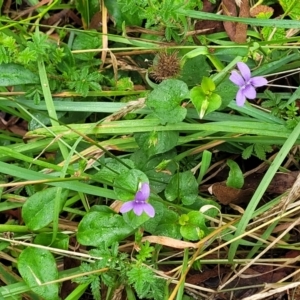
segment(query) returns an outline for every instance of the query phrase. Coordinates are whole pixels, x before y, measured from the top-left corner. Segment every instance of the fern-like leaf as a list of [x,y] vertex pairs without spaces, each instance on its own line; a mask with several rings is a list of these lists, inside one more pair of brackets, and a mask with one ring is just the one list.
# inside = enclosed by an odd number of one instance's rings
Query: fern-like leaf
[[136,292],[140,298],[142,298],[149,293],[151,285],[153,285],[155,281],[154,275],[152,271],[146,267],[142,265],[134,265],[131,270],[127,272],[128,280],[129,284],[133,286]]
[[254,150],[256,154],[259,159],[264,160],[266,159],[266,152],[264,146],[261,144],[255,144],[254,146]]
[[249,159],[251,156],[253,152],[253,145],[251,145],[249,146],[243,150],[242,154],[242,158],[245,159]]
[[94,279],[91,283],[90,288],[91,286],[91,291],[93,295],[94,300],[101,300],[100,287],[100,281],[99,277],[94,277]]
[[133,286],[139,298],[144,299],[142,298],[158,300],[164,299],[165,284],[166,284],[164,280],[156,277],[152,270],[140,264],[136,264],[138,265],[133,266],[131,270],[127,272],[128,279],[128,283]]

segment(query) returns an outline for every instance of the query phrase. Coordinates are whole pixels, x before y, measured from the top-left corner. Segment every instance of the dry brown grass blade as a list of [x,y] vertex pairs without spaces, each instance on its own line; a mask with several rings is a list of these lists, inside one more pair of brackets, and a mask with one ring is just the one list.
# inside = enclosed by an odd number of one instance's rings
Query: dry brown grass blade
[[295,283],[285,284],[282,283],[278,284],[267,284],[266,286],[273,289],[271,291],[255,294],[257,295],[252,295],[243,299],[244,300],[255,300],[264,299],[271,296],[288,290],[300,286],[300,282],[293,282]]
[[230,222],[229,222],[224,225],[220,227],[219,227],[210,234],[197,243],[197,249],[193,255],[192,259],[190,260],[187,268],[181,275],[181,277],[171,294],[168,300],[172,300],[175,298],[180,286],[184,282],[187,275],[189,271],[196,259],[199,254],[200,251],[202,250],[206,243],[213,239],[217,236],[224,230],[234,224],[238,220],[234,220]]
[[224,284],[219,287],[219,290],[223,289],[226,286],[231,282],[238,277],[246,270],[252,265],[261,257],[265,254],[279,241],[292,229],[297,225],[300,223],[300,219],[296,219],[293,223],[291,223],[289,227],[285,230],[275,239],[263,250],[254,258],[244,267],[240,270],[233,276],[229,279]]
[[35,5],[19,13],[13,20],[16,20],[20,18],[25,15],[29,14],[34,11],[38,8],[52,1],[50,0],[43,0],[41,1]]
[[[113,66],[114,78],[115,82],[117,82],[118,78],[118,62],[116,58],[116,57],[112,51],[109,51],[110,56],[111,60],[112,68]],[[105,52],[107,51],[103,51],[102,54]],[[106,57],[105,58],[106,60]]]
[[[104,2],[106,1],[102,0],[101,0],[102,18],[102,47],[103,49],[107,49],[108,47],[108,30],[107,26],[108,18],[108,12]],[[101,68],[102,68],[105,62],[107,54],[107,50],[103,50],[101,54],[101,62],[102,60]]]
[[165,246],[178,249],[193,248],[197,248],[197,243],[186,242],[184,241],[171,238],[163,236],[147,236],[142,239],[143,243],[144,241],[148,241],[151,243],[159,244]]
[[297,200],[300,196],[300,173],[299,173],[293,185],[288,194],[283,196],[278,204],[268,211],[267,211],[261,215],[257,218],[257,222],[262,221],[264,222],[269,219],[274,215],[275,215],[279,213],[282,215],[287,210],[288,206]]
[[300,197],[300,174],[299,174],[296,179],[296,180],[293,185],[283,204],[282,212],[283,211],[285,211],[288,205],[292,203]]

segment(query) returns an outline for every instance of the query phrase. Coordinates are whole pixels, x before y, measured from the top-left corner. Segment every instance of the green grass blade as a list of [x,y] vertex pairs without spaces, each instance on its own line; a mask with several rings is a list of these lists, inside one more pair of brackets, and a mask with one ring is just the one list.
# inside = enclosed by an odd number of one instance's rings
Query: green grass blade
[[[46,71],[44,63],[44,61],[40,58],[38,61],[38,67],[41,84],[42,89],[44,96],[47,109],[52,126],[59,125],[59,124],[55,108],[50,89]],[[68,154],[68,150],[66,146],[60,141],[58,141],[59,147],[61,151],[63,157],[66,158]]]
[[[71,128],[86,135],[94,135],[105,134],[114,135],[140,132],[165,131],[182,131],[187,132],[198,131],[225,132],[229,133],[252,134],[266,136],[282,137],[286,138],[290,135],[291,131],[284,126],[279,124],[272,124],[264,122],[258,122],[253,120],[252,122],[234,122],[228,121],[197,124],[191,124],[182,122],[174,124],[168,124],[164,126],[160,125],[160,121],[157,119],[144,119],[140,120],[134,120],[120,121],[104,122],[100,124],[91,123],[89,124],[71,124],[68,129],[64,126],[57,126],[49,128],[56,135],[66,136],[68,138],[77,138],[78,135],[74,132],[70,131]],[[27,139],[40,137],[41,138],[50,137],[53,135],[43,128],[40,128],[27,133],[25,137]]]
[[247,18],[236,17],[232,17],[223,15],[219,15],[214,13],[201,12],[199,11],[179,9],[177,12],[178,14],[186,16],[192,18],[205,20],[224,21],[228,21],[247,24],[255,26],[271,27],[284,28],[299,28],[299,21],[295,20],[289,20],[269,19]]
[[[237,237],[243,233],[247,226],[249,222],[253,218],[253,214],[258,204],[270,183],[278,169],[299,137],[300,133],[300,124],[299,122],[293,131],[289,136],[285,143],[280,150],[277,156],[269,168],[255,192],[246,209],[237,227],[234,237]],[[230,245],[228,256],[229,261],[232,262],[235,256],[237,249],[239,245],[239,239]]]
[[5,174],[10,175],[17,178],[21,178],[25,180],[44,180],[42,179],[49,180],[48,185],[60,187],[71,190],[88,194],[116,200],[117,198],[114,192],[108,189],[105,189],[100,187],[87,184],[79,181],[77,177],[73,178],[58,182],[60,178],[54,178],[53,176],[44,174],[23,168],[9,164],[4,162],[0,162],[0,167],[1,173]]

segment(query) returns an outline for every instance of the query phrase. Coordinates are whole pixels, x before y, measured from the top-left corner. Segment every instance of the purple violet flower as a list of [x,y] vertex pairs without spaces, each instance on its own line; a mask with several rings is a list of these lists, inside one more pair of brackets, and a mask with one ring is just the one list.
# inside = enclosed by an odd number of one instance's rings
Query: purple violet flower
[[260,76],[255,77],[251,77],[251,72],[249,68],[246,64],[242,62],[238,62],[237,64],[240,74],[235,70],[232,71],[230,76],[229,79],[235,84],[239,87],[239,89],[236,96],[236,102],[238,106],[243,106],[246,100],[246,98],[251,99],[255,99],[256,97],[256,92],[255,88],[263,86],[267,84],[268,82],[264,77]]
[[140,184],[139,189],[136,193],[133,201],[125,202],[122,206],[120,210],[121,213],[125,213],[131,210],[137,215],[140,216],[143,212],[144,211],[148,216],[153,217],[154,217],[155,213],[153,206],[146,202],[150,195],[150,187],[148,183],[144,183]]

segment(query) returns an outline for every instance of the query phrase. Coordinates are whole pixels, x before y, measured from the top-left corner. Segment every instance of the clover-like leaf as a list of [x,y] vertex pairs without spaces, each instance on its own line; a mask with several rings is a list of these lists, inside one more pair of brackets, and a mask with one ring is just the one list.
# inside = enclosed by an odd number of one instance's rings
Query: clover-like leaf
[[214,87],[214,85],[209,82],[207,83],[205,82],[206,85],[204,89],[201,84],[201,86],[197,86],[193,88],[192,89],[190,93],[192,103],[193,103],[199,115],[200,120],[201,119],[205,116],[204,115],[216,110],[221,106],[222,102],[221,98],[218,94],[214,93],[212,93],[209,89],[215,88]]
[[199,240],[200,239],[207,235],[209,231],[205,224],[205,218],[203,214],[203,213],[196,211],[192,211],[185,215],[184,214],[185,222],[180,228],[180,232],[184,238],[193,241]]
[[214,91],[216,87],[215,88],[215,84],[214,82],[211,78],[204,76],[201,82],[201,86],[205,94],[209,94],[209,93]]

